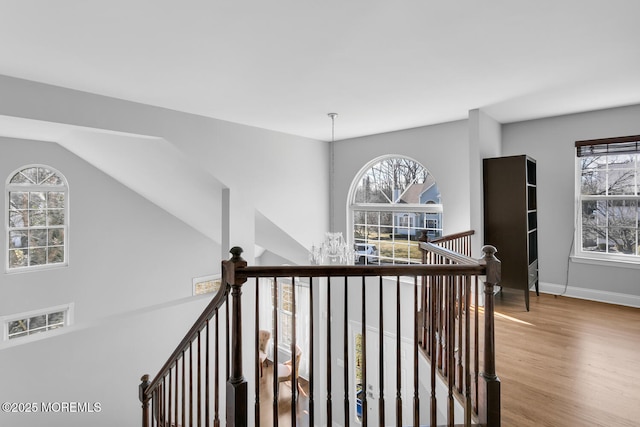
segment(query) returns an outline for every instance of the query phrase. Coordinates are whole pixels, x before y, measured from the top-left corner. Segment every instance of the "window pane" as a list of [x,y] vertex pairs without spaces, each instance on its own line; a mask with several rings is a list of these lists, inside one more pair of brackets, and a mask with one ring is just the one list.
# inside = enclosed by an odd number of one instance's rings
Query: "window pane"
[[50,226],[55,225],[64,225],[64,210],[62,209],[51,209],[47,211],[47,216],[48,224],[46,224]]
[[24,210],[18,211],[9,211],[9,228],[15,228],[28,227],[29,223],[28,216],[28,211]]
[[404,158],[386,158],[375,164],[361,177],[355,192],[353,202],[358,203],[424,203],[428,197],[424,196],[431,187],[434,194],[438,193],[434,180],[430,176],[427,170],[418,163],[410,159]]
[[280,317],[281,321],[281,330],[279,331],[281,335],[281,343],[286,345],[291,344],[292,338],[292,316],[289,314],[281,313]]
[[11,249],[18,248],[22,248],[27,246],[27,231],[11,231],[9,234],[9,248]]
[[32,211],[29,211],[29,220],[30,226],[34,227],[45,226],[46,221],[45,220],[45,212],[41,210],[36,210]]
[[50,330],[64,325],[65,312],[63,311],[59,311],[61,312],[56,312],[48,314],[47,317],[47,322]]
[[581,159],[582,180],[581,181],[581,194],[590,195],[606,194],[606,157],[585,157]]
[[40,184],[44,183],[47,179],[51,177],[55,173],[46,168],[40,167],[38,169],[38,174],[37,183]]
[[29,192],[10,192],[10,205],[11,209],[19,210],[28,208],[28,202]]
[[64,250],[63,246],[54,246],[48,248],[48,263],[60,263],[64,262]]
[[9,322],[8,327],[9,335],[17,334],[23,332],[27,331],[27,323],[26,319],[20,319],[22,320],[18,320]]
[[22,267],[27,266],[28,258],[28,250],[24,249],[9,250],[9,268]]
[[598,236],[594,228],[586,226],[583,222],[582,245],[582,249],[586,251],[595,251],[599,248],[597,246],[598,244]]
[[290,284],[283,284],[281,288],[281,295],[282,309],[288,312],[293,312],[292,288]]
[[61,177],[55,174],[54,174],[52,175],[51,175],[42,182],[42,184],[47,185],[64,185],[64,183]]
[[28,328],[30,332],[31,333],[35,331],[35,332],[39,332],[43,331],[38,329],[42,328],[46,326],[47,315],[38,315],[40,316],[31,317],[28,322]]
[[635,194],[635,171],[627,169],[614,169],[610,168],[608,175],[608,195]]
[[[52,228],[54,229],[49,229],[49,245],[63,245],[65,242],[65,229],[63,228]],[[220,284],[218,281],[218,288]]]
[[29,183],[36,184],[37,182],[37,168],[28,168],[21,171],[21,172],[28,181]]
[[354,224],[360,225],[365,223],[365,212],[363,211],[354,211]]
[[44,209],[46,206],[46,193],[42,192],[33,192],[29,193],[29,208],[32,209]]
[[28,179],[25,175],[20,172],[15,175],[12,178],[10,182],[12,184],[33,184],[33,182]]
[[45,248],[31,248],[29,252],[30,253],[29,260],[29,265],[41,265],[46,264],[46,258],[47,252]]
[[41,229],[31,230],[29,233],[29,246],[33,248],[34,247],[41,247],[47,245],[47,230]]
[[63,208],[64,206],[65,193],[61,192],[48,192],[47,195],[48,203],[48,207],[51,208]]

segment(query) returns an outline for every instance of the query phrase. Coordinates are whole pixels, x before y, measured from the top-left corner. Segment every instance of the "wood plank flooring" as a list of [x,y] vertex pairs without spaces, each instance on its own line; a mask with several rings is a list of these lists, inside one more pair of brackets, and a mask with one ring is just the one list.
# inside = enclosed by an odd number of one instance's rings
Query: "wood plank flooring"
[[502,411],[502,426],[527,427],[569,427],[602,426],[611,427],[640,426],[640,309],[545,294],[530,293],[530,311],[526,313],[522,292],[504,291],[496,296],[496,370],[501,381]]
[[[295,425],[301,427],[307,427],[309,424],[309,404],[307,396],[300,394],[298,395],[297,410],[292,414],[291,382],[281,382],[279,386],[278,417],[278,425],[281,427],[288,427],[292,426],[292,417],[296,417]],[[274,409],[273,398],[274,394],[273,387],[273,364],[267,361],[263,367],[263,375],[260,379],[260,426],[273,426]],[[306,395],[309,393],[308,384],[301,379],[301,384]]]
[[[640,309],[619,306],[545,294],[530,293],[530,312],[525,311],[523,293],[506,290],[496,296],[496,370],[501,381],[502,427],[640,427]],[[272,367],[266,365],[261,383],[261,426],[273,426],[273,404]],[[291,426],[290,385],[284,382],[280,385],[279,426]],[[298,425],[307,426],[308,399],[302,397],[298,405]]]

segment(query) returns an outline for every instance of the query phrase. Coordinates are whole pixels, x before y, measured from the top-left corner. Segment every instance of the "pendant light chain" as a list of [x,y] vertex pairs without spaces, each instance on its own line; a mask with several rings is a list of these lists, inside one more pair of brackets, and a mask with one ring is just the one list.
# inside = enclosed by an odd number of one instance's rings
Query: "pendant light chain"
[[335,140],[335,119],[338,115],[338,113],[328,113],[328,116],[331,118],[332,122],[332,140],[330,141],[334,142]]

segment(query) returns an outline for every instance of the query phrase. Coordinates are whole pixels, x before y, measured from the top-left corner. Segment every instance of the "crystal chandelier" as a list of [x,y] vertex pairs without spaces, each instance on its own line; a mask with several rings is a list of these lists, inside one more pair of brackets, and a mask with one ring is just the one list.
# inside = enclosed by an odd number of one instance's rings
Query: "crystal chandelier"
[[356,251],[351,247],[347,243],[344,239],[341,232],[325,232],[325,240],[318,246],[312,245],[309,255],[309,260],[312,265],[353,265],[356,257]]

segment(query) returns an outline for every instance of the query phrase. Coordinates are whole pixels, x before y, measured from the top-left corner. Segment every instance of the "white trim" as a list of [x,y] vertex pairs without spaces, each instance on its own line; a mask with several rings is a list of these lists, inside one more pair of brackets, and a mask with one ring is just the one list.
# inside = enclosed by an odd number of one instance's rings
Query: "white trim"
[[599,290],[560,285],[551,283],[541,282],[539,284],[539,292],[544,293],[558,295],[587,300],[613,304],[638,308],[640,308],[640,295],[633,295]]
[[402,213],[411,213],[415,212],[426,213],[442,213],[443,209],[443,205],[434,203],[430,204],[424,204],[406,203],[402,204],[396,203],[392,204],[360,203],[353,203],[351,206],[351,210],[358,210],[375,212],[378,211]]
[[[74,323],[74,303],[67,304],[19,313],[9,315],[1,316],[3,332],[3,347],[18,345],[50,337],[61,333]],[[12,339],[8,338],[9,332],[8,327],[9,323],[16,320],[29,318],[41,315],[55,313],[58,312],[65,312],[63,328],[58,329],[54,329],[40,333]]]
[[[630,259],[626,260],[622,259],[617,259],[609,258],[605,259],[604,256],[600,257],[594,257],[579,255],[573,255],[570,257],[572,262],[580,263],[585,264],[598,265],[610,267],[640,269],[640,263],[634,259]],[[586,252],[582,252],[583,255]]]

